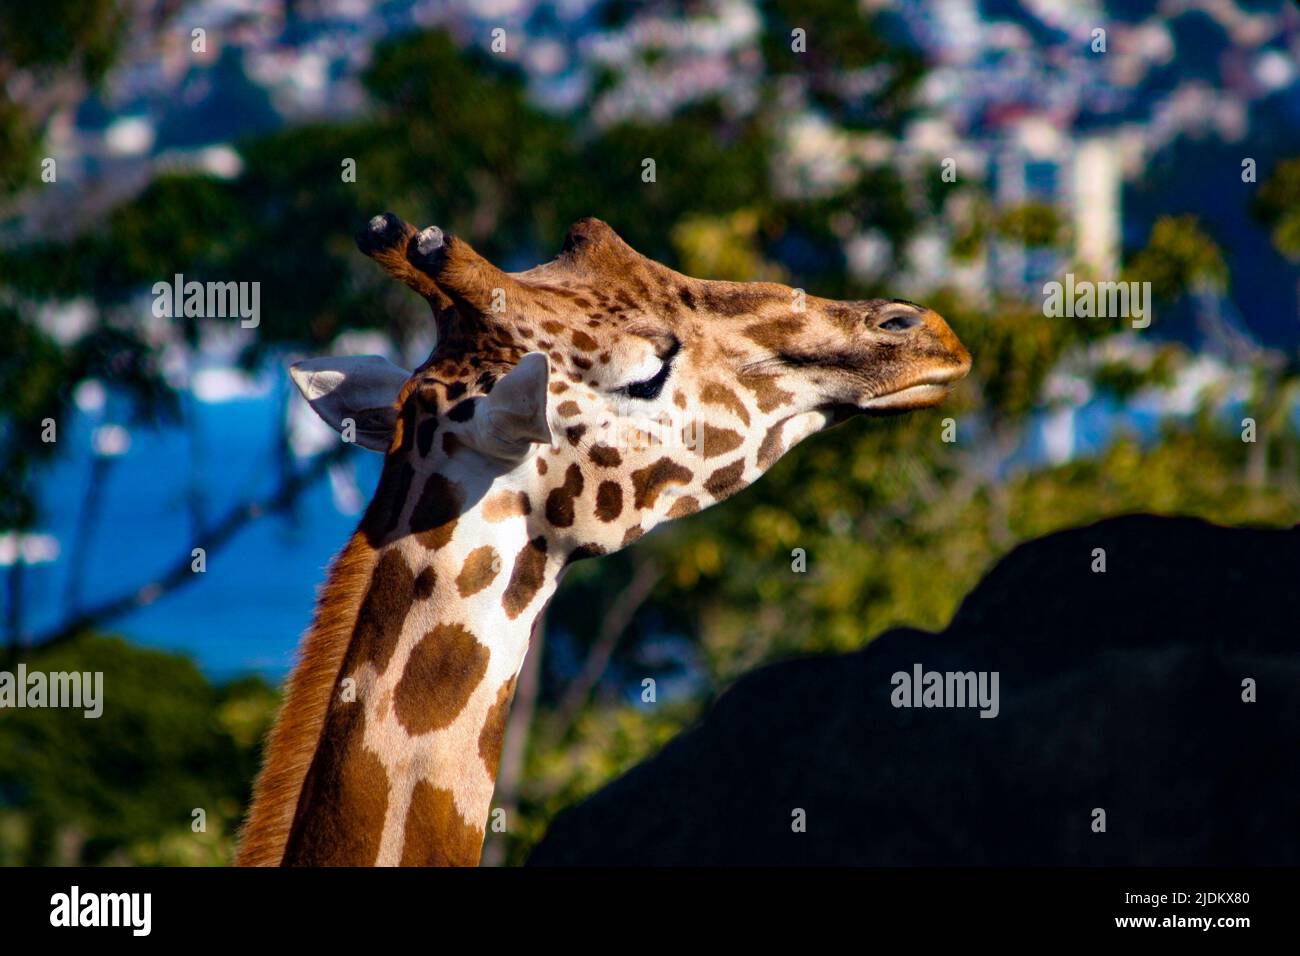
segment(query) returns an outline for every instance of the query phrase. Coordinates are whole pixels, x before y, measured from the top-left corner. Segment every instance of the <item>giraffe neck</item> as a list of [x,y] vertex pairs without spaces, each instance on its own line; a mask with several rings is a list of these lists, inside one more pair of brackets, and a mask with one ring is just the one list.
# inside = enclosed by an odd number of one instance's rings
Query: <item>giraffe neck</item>
[[445,483],[435,473],[402,512],[401,523],[411,531],[378,548],[368,592],[362,599],[315,753],[304,780],[282,862],[293,865],[476,865],[481,849],[509,705],[536,618],[557,586],[564,560],[540,537],[530,537],[525,518],[528,508],[516,492],[488,487],[470,509],[458,514],[455,504],[464,486]]

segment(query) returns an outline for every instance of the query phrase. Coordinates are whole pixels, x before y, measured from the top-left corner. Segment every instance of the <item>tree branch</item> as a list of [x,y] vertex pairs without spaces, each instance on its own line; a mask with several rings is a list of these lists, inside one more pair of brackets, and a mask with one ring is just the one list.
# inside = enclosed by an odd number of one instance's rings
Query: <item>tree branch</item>
[[603,619],[600,630],[579,674],[570,682],[556,708],[551,743],[558,743],[568,732],[592,690],[603,676],[622,635],[639,609],[649,597],[663,575],[655,559],[648,558],[637,561],[630,581],[614,599]]
[[[188,548],[160,575],[144,584],[78,612],[32,642],[31,648],[48,648],[67,642],[80,633],[147,605],[195,580],[196,575],[191,569],[193,558]],[[233,507],[201,536],[196,545],[203,547],[209,556],[234,538],[239,531],[261,517],[281,511],[290,505],[299,494],[326,473],[329,467],[342,459],[349,445],[341,444],[337,448],[319,456],[306,468],[285,477],[274,492],[262,498],[250,498]]]
[[[508,717],[495,792],[495,807],[504,810],[508,828],[517,815],[531,728],[540,691],[543,658],[545,651],[546,611],[536,621]],[[508,848],[506,835],[488,831],[480,865],[494,867],[505,866]]]

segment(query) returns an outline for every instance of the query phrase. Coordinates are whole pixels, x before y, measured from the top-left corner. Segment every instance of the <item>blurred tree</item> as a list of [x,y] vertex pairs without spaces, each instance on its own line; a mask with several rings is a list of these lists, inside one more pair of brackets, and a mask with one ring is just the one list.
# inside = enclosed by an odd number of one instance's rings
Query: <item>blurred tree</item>
[[1293,262],[1300,262],[1300,157],[1280,161],[1267,179],[1260,186],[1252,210],[1256,217],[1270,228],[1273,243],[1280,253]]
[[718,279],[741,281],[783,281],[786,275],[781,267],[765,260],[758,242],[759,217],[754,211],[742,208],[727,216],[689,215],[681,219],[672,229],[670,239],[679,251],[682,268],[689,275],[707,275]]
[[39,169],[36,158],[46,124],[56,110],[74,101],[87,84],[93,85],[101,79],[117,55],[125,31],[129,3],[125,0],[44,0],[40,3],[0,3],[0,144],[0,197],[36,180]]
[[[209,685],[190,660],[133,646],[119,638],[89,636],[32,657],[27,667],[46,672],[101,673],[104,704],[101,717],[89,720],[80,709],[9,709],[0,723],[0,864],[33,865],[127,862],[151,864],[227,863],[257,765],[260,739],[273,718],[279,695],[263,681],[249,678],[220,688]],[[206,831],[196,833],[192,828],[196,808],[206,812]]]
[[811,104],[844,127],[896,130],[911,111],[914,91],[925,70],[921,53],[884,29],[879,15],[839,0],[764,0],[759,5],[764,23],[762,50],[769,74],[777,78],[791,76],[803,82]]
[[1060,211],[1052,205],[1041,202],[1029,202],[1004,209],[996,216],[994,230],[1000,237],[1017,242],[1027,247],[1058,247],[1066,242],[1066,226]]
[[[755,118],[729,118],[715,101],[690,105],[663,123],[622,122],[584,140],[576,162],[586,173],[580,189],[569,168],[557,170],[552,186],[569,182],[568,188],[559,187],[568,200],[560,210],[559,234],[574,219],[593,214],[610,222],[632,246],[647,255],[672,263],[677,261],[669,227],[689,215],[717,215],[763,204],[768,194],[768,157],[772,142]],[[654,160],[654,181],[645,182],[645,160]]]
[[1217,246],[1192,215],[1160,217],[1153,226],[1147,245],[1128,264],[1125,277],[1131,281],[1151,281],[1154,297],[1167,302],[1175,302],[1182,296],[1199,288],[1221,290],[1227,287],[1227,267]]

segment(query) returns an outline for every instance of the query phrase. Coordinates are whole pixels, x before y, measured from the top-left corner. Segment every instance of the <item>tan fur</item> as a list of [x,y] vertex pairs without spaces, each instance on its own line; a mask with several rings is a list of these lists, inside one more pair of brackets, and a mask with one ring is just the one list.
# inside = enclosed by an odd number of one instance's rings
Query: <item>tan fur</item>
[[334,560],[318,602],[314,620],[300,645],[299,662],[288,681],[283,703],[265,749],[264,766],[255,786],[252,806],[242,831],[236,861],[239,866],[276,866],[281,863],[298,804],[303,782],[315,754],[339,671],[354,632],[358,611],[373,574],[377,553],[359,530]]

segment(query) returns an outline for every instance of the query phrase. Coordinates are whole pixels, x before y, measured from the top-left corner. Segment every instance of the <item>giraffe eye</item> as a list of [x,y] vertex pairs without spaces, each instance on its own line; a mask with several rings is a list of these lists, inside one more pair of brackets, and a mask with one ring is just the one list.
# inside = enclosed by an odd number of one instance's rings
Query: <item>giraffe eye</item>
[[659,371],[652,378],[624,386],[619,391],[631,398],[646,400],[653,400],[659,396],[668,378],[671,366],[671,362],[664,362]]
[[617,389],[618,392],[631,398],[643,400],[653,400],[659,396],[670,374],[673,362],[680,348],[680,342],[675,339],[666,354],[661,357],[662,365],[656,374],[648,379],[632,383]]

